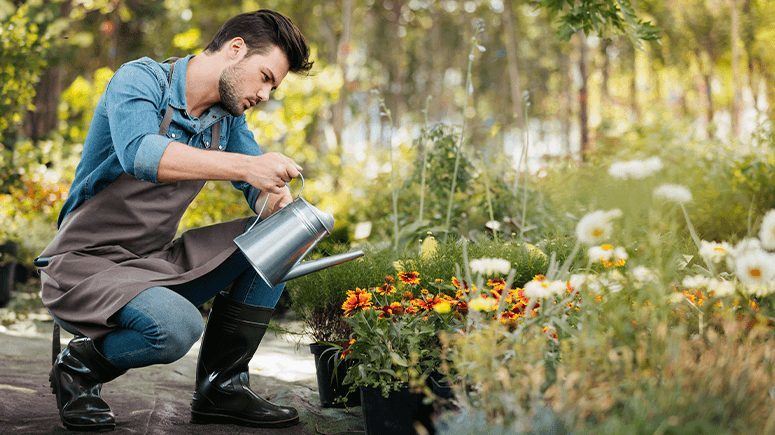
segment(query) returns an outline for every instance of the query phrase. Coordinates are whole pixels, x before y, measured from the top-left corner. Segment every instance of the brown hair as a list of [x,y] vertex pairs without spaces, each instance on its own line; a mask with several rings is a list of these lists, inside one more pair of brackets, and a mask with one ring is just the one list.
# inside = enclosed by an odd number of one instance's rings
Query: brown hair
[[245,13],[232,17],[223,24],[206,48],[205,52],[214,52],[220,50],[224,44],[236,37],[241,37],[245,42],[248,48],[248,56],[255,54],[265,54],[274,46],[279,47],[285,54],[289,63],[289,71],[296,73],[308,73],[314,62],[309,61],[309,48],[305,38],[297,27],[290,19],[279,13],[268,9],[262,9],[257,11]]

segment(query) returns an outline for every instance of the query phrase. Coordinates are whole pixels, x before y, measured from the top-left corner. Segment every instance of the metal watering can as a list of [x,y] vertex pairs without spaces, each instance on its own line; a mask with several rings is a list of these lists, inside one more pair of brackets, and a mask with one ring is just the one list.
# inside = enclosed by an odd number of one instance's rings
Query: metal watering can
[[304,181],[300,174],[302,185],[299,194],[293,202],[259,222],[260,216],[267,204],[268,195],[255,221],[246,232],[236,237],[234,241],[258,274],[269,286],[273,287],[283,282],[358,258],[364,255],[363,251],[357,250],[312,261],[300,262],[323,237],[331,233],[334,225],[333,216],[320,210],[301,198]]

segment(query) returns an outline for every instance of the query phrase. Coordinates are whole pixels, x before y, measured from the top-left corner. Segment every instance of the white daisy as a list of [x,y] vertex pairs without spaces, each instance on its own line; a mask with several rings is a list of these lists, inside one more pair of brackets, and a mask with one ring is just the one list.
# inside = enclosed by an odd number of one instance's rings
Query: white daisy
[[775,289],[775,258],[775,254],[770,254],[764,251],[749,251],[736,258],[735,265],[735,272],[738,278],[744,285],[747,293],[759,296],[764,296],[772,293]]
[[715,296],[719,297],[723,297],[728,296],[734,294],[735,290],[735,286],[734,282],[714,278],[709,280],[708,287],[709,290],[713,291]]
[[768,250],[775,250],[775,208],[766,213],[763,219],[760,230],[759,235],[760,240],[763,247]]
[[478,259],[471,260],[470,265],[472,272],[484,276],[498,274],[507,275],[511,268],[511,263],[507,260],[499,258],[480,258]]
[[726,258],[726,262],[729,269],[733,271],[736,267],[735,264],[737,258],[749,253],[754,253],[762,251],[762,247],[760,241],[755,238],[744,238],[737,243],[731,250],[729,254]]
[[565,283],[561,281],[555,281],[543,280],[539,281],[533,280],[525,284],[523,291],[525,296],[529,298],[541,299],[561,294],[565,289]]
[[653,157],[645,160],[634,160],[615,162],[610,166],[608,172],[612,177],[625,180],[628,179],[643,179],[661,170],[663,166],[660,157]]
[[594,211],[587,214],[581,218],[576,227],[576,234],[579,241],[588,245],[592,245],[600,243],[607,240],[611,235],[613,231],[613,227],[612,220],[621,216],[621,210],[617,209],[607,211],[601,210]]
[[485,227],[494,231],[498,231],[501,227],[501,223],[499,221],[495,220],[491,220],[485,223]]
[[702,239],[700,249],[699,251],[700,255],[708,261],[719,265],[731,251],[731,246],[726,242],[709,242]]
[[604,245],[590,247],[588,251],[588,256],[592,262],[614,262],[625,261],[628,259],[628,255],[626,251],[623,247],[615,247],[609,244],[602,244]]
[[683,277],[682,283],[681,283],[683,287],[691,289],[700,289],[707,288],[710,282],[709,278],[702,275],[695,275],[691,276]]
[[662,184],[653,191],[653,195],[658,198],[663,200],[680,204],[684,204],[690,202],[692,199],[692,195],[689,189],[684,186],[676,184]]
[[637,266],[632,269],[631,272],[633,279],[639,283],[654,282],[657,280],[657,276],[654,271],[644,266]]

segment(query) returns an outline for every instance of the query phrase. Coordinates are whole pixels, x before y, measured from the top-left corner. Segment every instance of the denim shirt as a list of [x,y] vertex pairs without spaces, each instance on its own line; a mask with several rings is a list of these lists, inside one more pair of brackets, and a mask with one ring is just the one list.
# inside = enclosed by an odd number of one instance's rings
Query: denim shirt
[[[203,150],[210,147],[212,136],[212,128],[215,123],[220,123],[220,150],[251,155],[261,155],[262,151],[247,126],[245,116],[233,117],[218,104],[212,106],[198,117],[190,116],[186,110],[186,70],[192,54],[176,62],[172,81],[168,83],[170,64],[160,63],[146,57],[123,64],[115,73],[97,104],[83,148],[81,160],[76,168],[75,177],[58,219],[58,228],[69,213],[110,184],[125,172],[140,180],[159,183],[157,178],[159,163],[167,145],[175,140]],[[234,187],[242,191],[251,209],[255,211],[254,206],[259,190],[245,182],[235,180]],[[165,135],[159,135],[159,128],[168,104],[174,109],[170,126]]]

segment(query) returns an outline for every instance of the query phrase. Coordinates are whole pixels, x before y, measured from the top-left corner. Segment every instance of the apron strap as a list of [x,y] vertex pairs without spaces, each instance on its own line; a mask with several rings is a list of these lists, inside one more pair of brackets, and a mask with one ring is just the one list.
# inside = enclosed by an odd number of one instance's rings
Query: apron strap
[[212,135],[211,141],[213,149],[219,149],[219,151],[221,147],[220,144],[220,136],[221,120],[218,120],[212,127],[211,131]]
[[[171,123],[173,112],[173,108],[168,104],[162,122],[160,126],[158,134],[165,136]],[[169,86],[172,82],[172,78],[174,71],[175,64],[178,59],[177,57],[171,57],[167,59],[162,63],[170,63],[170,69],[169,73],[167,77]]]

